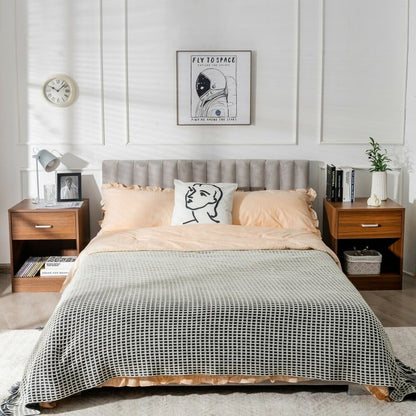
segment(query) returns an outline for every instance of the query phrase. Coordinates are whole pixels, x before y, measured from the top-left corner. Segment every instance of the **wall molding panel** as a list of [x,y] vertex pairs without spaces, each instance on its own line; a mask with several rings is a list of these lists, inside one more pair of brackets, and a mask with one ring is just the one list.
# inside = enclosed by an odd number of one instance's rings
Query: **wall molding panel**
[[[126,0],[128,13],[127,20],[127,59],[128,137],[127,142],[129,146],[146,144],[159,145],[242,144],[297,144],[298,130],[299,48],[299,0],[277,0],[270,12],[270,0],[260,0],[241,4],[242,10],[236,15],[235,4],[214,0],[209,7],[213,10],[222,9],[213,19],[195,19],[195,16],[206,16],[206,3],[177,0],[174,8],[167,7],[167,0],[156,0],[144,8],[140,2]],[[176,126],[176,50],[253,50],[251,103],[252,107],[252,126]],[[225,30],[226,36],[218,34],[219,26]],[[260,35],[255,40],[253,33]],[[254,125],[257,131],[253,135]]]
[[[82,0],[74,0],[70,2],[57,2],[53,0],[45,0],[37,2],[18,0],[15,4],[16,49],[18,77],[19,111],[19,131],[18,144],[33,145],[75,145],[79,144],[98,145],[105,145],[103,110],[104,103],[102,80],[102,1],[86,2]],[[63,108],[55,107],[44,99],[42,90],[43,84],[50,76],[59,73],[68,75],[74,79],[78,87],[78,98],[71,106]]]
[[409,36],[409,0],[403,0],[322,0],[322,95],[321,118],[321,143],[367,143],[370,136],[377,138],[381,143],[403,144],[405,124],[408,48]]

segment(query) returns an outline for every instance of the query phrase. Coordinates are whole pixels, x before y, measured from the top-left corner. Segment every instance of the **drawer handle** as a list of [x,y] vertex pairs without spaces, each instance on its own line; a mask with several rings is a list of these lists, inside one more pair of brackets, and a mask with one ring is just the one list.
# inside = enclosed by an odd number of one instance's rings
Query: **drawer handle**
[[38,229],[49,229],[54,227],[51,225],[35,225],[35,228]]
[[380,227],[380,224],[362,224],[360,225],[364,228],[375,228]]

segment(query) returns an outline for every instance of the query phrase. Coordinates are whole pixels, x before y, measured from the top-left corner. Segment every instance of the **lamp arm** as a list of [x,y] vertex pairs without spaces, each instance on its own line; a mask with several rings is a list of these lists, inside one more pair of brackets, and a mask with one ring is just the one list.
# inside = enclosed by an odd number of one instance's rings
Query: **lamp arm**
[[38,161],[38,157],[36,157],[36,172],[37,188],[37,196],[36,203],[39,203],[40,201],[39,184],[39,176]]

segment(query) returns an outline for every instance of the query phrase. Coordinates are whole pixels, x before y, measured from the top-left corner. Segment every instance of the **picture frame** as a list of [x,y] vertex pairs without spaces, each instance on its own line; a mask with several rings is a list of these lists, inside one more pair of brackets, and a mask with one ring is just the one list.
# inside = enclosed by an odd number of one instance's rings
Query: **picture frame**
[[78,201],[82,200],[81,174],[81,173],[68,172],[66,173],[57,173],[56,181],[57,183],[57,201],[59,202]]
[[251,125],[251,79],[252,51],[248,50],[192,51],[178,50],[176,54],[177,96],[177,125]]

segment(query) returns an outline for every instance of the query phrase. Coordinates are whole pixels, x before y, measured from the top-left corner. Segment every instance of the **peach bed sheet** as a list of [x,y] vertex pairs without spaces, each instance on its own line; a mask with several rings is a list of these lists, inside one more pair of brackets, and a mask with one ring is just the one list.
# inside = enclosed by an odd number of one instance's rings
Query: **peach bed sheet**
[[326,246],[320,237],[310,232],[296,229],[286,229],[267,227],[228,225],[216,224],[218,225],[188,225],[148,227],[119,231],[100,231],[97,235],[82,252],[75,263],[64,284],[63,289],[69,284],[83,258],[89,254],[101,252],[128,251],[211,251],[236,250],[282,250],[286,249],[305,250],[313,249],[328,253],[339,266],[339,260],[332,250]]

